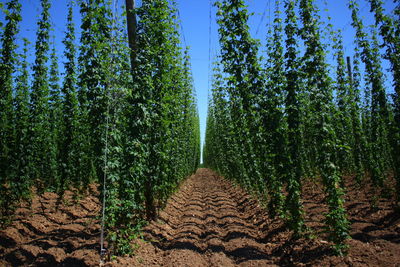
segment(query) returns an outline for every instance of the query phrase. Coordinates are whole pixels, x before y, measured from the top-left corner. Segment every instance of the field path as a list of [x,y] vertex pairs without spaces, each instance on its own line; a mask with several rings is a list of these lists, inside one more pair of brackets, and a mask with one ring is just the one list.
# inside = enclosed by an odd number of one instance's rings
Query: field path
[[150,224],[145,230],[145,238],[151,245],[145,245],[140,248],[136,257],[137,263],[147,266],[256,266],[274,266],[270,257],[272,244],[267,242],[262,230],[263,222],[260,209],[256,206],[256,202],[249,199],[247,195],[229,182],[224,180],[208,169],[199,169],[197,173],[184,182],[179,191],[169,201],[166,208],[161,213],[158,220]]

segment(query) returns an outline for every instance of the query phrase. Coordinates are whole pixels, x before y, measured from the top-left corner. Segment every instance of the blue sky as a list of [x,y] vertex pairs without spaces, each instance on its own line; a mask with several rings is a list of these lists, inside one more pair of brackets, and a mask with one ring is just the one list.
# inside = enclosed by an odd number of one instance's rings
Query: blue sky
[[[203,141],[204,136],[207,112],[207,105],[209,86],[210,70],[209,57],[214,58],[218,47],[218,43],[217,26],[215,18],[215,8],[211,7],[211,21],[210,18],[210,0],[177,0],[183,31],[184,43],[190,47],[190,53],[192,60],[192,68],[199,109],[202,138]],[[350,12],[347,8],[347,0],[315,0],[321,11],[320,14],[324,21],[328,15],[332,17],[332,23],[335,29],[343,29],[344,43],[346,55],[352,55],[353,47],[354,31],[350,24]],[[254,38],[259,39],[262,45],[261,51],[265,51],[265,47],[268,25],[273,21],[274,5],[274,0],[246,0],[250,12],[255,13],[251,17],[249,23],[251,33]],[[37,19],[40,13],[40,0],[21,0],[22,6],[22,14],[23,20],[21,24],[21,31],[19,35],[19,41],[24,37],[28,38],[32,42],[29,60],[33,64],[33,45],[36,39],[35,35]],[[64,48],[61,42],[64,36],[67,13],[67,0],[53,0],[52,3],[51,13],[55,39],[54,39],[56,47],[60,56],[60,68],[63,61],[62,55]],[[373,19],[369,11],[369,5],[366,0],[360,0],[359,2],[361,13],[365,20],[365,25],[373,23]],[[393,0],[388,0],[384,2],[387,10],[392,11],[394,7]],[[79,9],[75,6],[76,25],[79,29]],[[126,1],[122,0],[116,0],[118,5],[122,5]],[[383,63],[384,68],[388,67],[387,61]],[[4,21],[4,15],[0,14],[0,19]],[[327,60],[332,61],[331,55]],[[390,74],[388,74],[388,80],[390,80]],[[6,2],[6,0],[0,0],[2,2]]]

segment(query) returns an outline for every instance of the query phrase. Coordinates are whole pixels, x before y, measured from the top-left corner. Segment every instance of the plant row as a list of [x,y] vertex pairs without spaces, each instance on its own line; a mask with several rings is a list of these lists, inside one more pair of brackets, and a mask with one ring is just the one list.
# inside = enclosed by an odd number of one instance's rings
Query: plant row
[[[363,25],[357,1],[348,0],[348,8],[352,11],[351,24],[355,31],[355,50],[351,57],[345,57],[341,31],[335,31],[331,23],[324,24],[315,0],[276,0],[273,24],[267,34],[266,61],[260,60],[259,43],[250,36],[248,23],[249,13],[243,0],[216,0],[220,50],[213,72],[212,95],[209,105],[204,153],[205,164],[229,178],[234,179],[266,203],[272,217],[281,215],[298,238],[306,232],[302,202],[302,185],[306,179],[321,179],[325,190],[325,200],[329,210],[325,215],[326,228],[337,252],[345,252],[349,229],[344,202],[345,191],[343,177],[351,175],[360,186],[366,181],[371,181],[376,196],[395,194],[398,202],[400,199],[400,101],[399,56],[400,42],[399,3],[392,14],[385,11],[382,0],[368,0],[375,23],[370,33]],[[391,100],[387,92],[382,63],[383,59],[389,61],[393,79],[394,93]],[[394,177],[396,190],[391,189],[392,182]],[[328,62],[329,56],[333,56],[335,62]]]
[[[49,0],[41,0],[41,13],[38,19],[33,63],[31,69],[28,60],[30,46],[28,40],[20,37],[21,5],[20,0],[8,0],[2,8],[5,13],[5,23],[1,26],[0,87],[0,216],[3,224],[11,220],[14,210],[22,200],[30,201],[34,194],[49,191],[58,192],[61,197],[65,190],[75,188],[78,196],[85,193],[91,182],[99,184],[101,201],[105,196],[105,229],[111,253],[128,253],[132,250],[129,241],[143,222],[153,218],[182,179],[196,170],[200,156],[200,143],[199,122],[188,51],[181,47],[176,5],[166,0],[142,1],[142,5],[134,10],[137,20],[136,41],[138,49],[134,51],[129,50],[124,8],[113,7],[113,2],[108,0],[77,1],[81,19],[74,16],[75,4],[69,0],[65,34],[63,38],[64,74],[60,76],[58,62],[59,55],[51,41],[52,32]],[[77,38],[75,22],[80,24],[80,36]],[[23,42],[23,54],[18,48]]]

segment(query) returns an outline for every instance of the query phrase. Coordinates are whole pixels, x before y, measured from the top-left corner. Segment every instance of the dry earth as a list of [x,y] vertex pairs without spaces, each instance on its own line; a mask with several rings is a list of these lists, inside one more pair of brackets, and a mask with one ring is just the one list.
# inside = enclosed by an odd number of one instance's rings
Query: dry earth
[[[352,240],[348,241],[351,247],[347,257],[334,256],[323,231],[324,195],[319,183],[307,182],[304,187],[303,197],[306,214],[306,224],[313,229],[314,238],[294,240],[280,219],[268,219],[268,214],[247,194],[241,189],[207,169],[199,169],[196,173],[183,182],[179,191],[172,196],[156,221],[151,222],[144,230],[144,240],[137,240],[138,248],[134,257],[119,257],[105,265],[110,266],[191,266],[367,266],[400,266],[400,215],[392,211],[390,199],[377,201],[375,209],[371,209],[370,202],[372,197],[368,185],[362,190],[349,181],[346,185],[348,191],[346,205],[349,211]],[[93,193],[73,206],[72,193],[68,193],[63,203],[57,203],[58,196],[49,192],[34,199],[32,205],[19,208],[15,220],[7,229],[0,231],[0,266],[95,266],[99,264],[99,223],[96,218],[100,210],[94,185],[91,191]]]

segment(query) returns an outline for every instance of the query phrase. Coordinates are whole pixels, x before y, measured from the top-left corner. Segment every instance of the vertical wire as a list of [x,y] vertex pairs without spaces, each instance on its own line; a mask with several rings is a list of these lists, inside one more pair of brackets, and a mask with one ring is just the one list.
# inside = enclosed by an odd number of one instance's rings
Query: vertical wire
[[[105,137],[104,165],[103,188],[102,212],[101,230],[100,243],[101,248],[100,249],[100,256],[101,254],[100,265],[104,264],[103,258],[107,250],[104,247],[104,237],[105,219],[106,197],[106,188],[107,174],[108,166],[107,168],[108,158],[108,141],[109,127],[110,105],[110,98],[109,94],[110,82],[110,77],[108,77],[108,83],[107,90],[106,94],[108,95],[107,100],[106,122]],[[114,50],[115,40],[114,41],[115,34],[115,30],[117,6],[117,0],[112,0],[113,5],[114,7],[112,13],[111,44],[111,66],[113,66],[114,59],[115,55],[114,56],[115,48]]]

